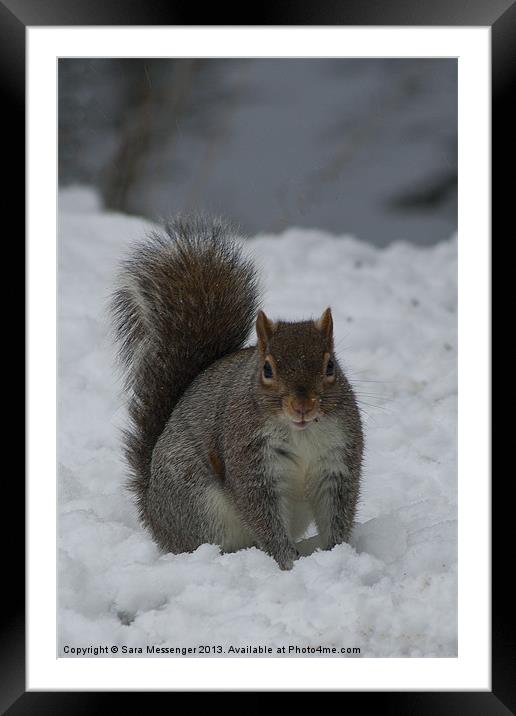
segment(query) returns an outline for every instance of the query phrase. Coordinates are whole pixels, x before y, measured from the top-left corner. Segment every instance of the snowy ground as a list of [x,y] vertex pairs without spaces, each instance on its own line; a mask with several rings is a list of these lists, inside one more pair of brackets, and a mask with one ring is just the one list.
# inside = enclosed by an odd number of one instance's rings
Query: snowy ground
[[265,310],[273,316],[294,319],[318,314],[327,305],[332,305],[339,356],[356,388],[364,416],[367,446],[361,503],[352,544],[300,558],[291,572],[281,572],[273,560],[256,548],[222,556],[215,546],[205,545],[190,555],[161,555],[138,521],[130,498],[124,490],[125,470],[120,453],[119,430],[124,423],[124,399],[115,366],[105,309],[117,263],[130,242],[139,239],[151,224],[137,218],[101,212],[92,192],[70,189],[60,194],[59,275],[59,654],[64,656],[64,648],[106,645],[189,647],[201,644],[241,647],[257,645],[315,647],[360,648],[362,657],[448,657],[457,655],[456,484],[457,355],[456,310],[457,238],[423,249],[399,242],[381,250],[349,237],[336,238],[321,232],[291,229],[277,237],[262,235],[249,242],[249,249],[263,268],[266,288]]

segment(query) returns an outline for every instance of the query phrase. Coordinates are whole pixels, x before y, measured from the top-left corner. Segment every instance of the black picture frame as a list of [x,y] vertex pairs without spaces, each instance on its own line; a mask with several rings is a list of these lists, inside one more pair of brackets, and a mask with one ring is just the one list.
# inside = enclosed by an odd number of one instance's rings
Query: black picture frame
[[[0,65],[4,136],[15,151],[4,172],[9,180],[6,205],[11,216],[18,217],[9,246],[24,253],[24,243],[17,235],[23,231],[25,211],[25,33],[27,26],[131,25],[313,25],[490,26],[492,34],[492,236],[497,235],[503,246],[502,228],[509,242],[509,212],[514,202],[514,182],[507,181],[515,164],[513,137],[516,117],[510,101],[516,82],[516,3],[506,0],[391,0],[383,2],[372,0],[336,0],[329,2],[270,3],[251,20],[238,11],[217,5],[203,9],[202,22],[194,6],[167,0],[0,0]],[[505,493],[507,480],[493,481],[492,556],[492,692],[392,692],[344,693],[347,707],[351,698],[367,698],[369,708],[381,708],[383,713],[444,714],[508,714],[516,710],[515,682],[516,676],[513,596],[506,582],[508,562],[512,557],[510,529],[512,504]],[[25,593],[24,484],[18,469],[4,468],[4,526],[8,515],[14,518],[4,537],[4,565],[6,605],[2,611],[0,654],[1,669],[0,708],[11,715],[31,714],[90,713],[113,707],[113,699],[122,697],[123,693],[25,692]],[[11,337],[20,334],[23,346],[22,321],[9,309],[6,323],[11,346],[16,344]],[[492,455],[505,443],[502,423],[493,437]],[[493,306],[501,307],[503,286],[497,283],[492,290]],[[137,706],[141,694],[130,692],[132,705]]]

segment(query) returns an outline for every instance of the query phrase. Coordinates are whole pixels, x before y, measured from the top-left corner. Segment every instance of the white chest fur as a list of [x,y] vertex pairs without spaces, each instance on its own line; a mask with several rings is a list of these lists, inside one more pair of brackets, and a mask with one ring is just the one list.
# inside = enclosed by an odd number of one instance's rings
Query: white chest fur
[[270,448],[269,453],[269,466],[275,477],[284,508],[285,520],[292,539],[301,538],[314,518],[313,508],[325,478],[332,471],[342,469],[342,459],[345,437],[341,424],[332,418],[323,418],[302,431],[289,427],[285,431],[285,426],[271,425],[267,430]]

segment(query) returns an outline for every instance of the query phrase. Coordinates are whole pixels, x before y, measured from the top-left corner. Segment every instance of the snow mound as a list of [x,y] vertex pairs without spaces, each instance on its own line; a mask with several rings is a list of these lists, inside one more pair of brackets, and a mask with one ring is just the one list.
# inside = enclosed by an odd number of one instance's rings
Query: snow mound
[[456,487],[457,361],[456,301],[457,237],[425,249],[399,242],[381,250],[347,236],[335,237],[316,230],[291,229],[278,236],[258,235],[246,246],[263,270],[267,310],[272,316],[293,319],[318,315],[326,305],[332,305],[338,354],[358,394],[366,430],[366,458],[358,522],[350,544],[300,557],[291,572],[281,572],[271,558],[255,548],[224,555],[213,545],[202,545],[194,554],[162,555],[139,524],[132,501],[124,487],[126,476],[120,448],[120,431],[125,419],[124,399],[116,366],[106,309],[118,262],[129,246],[153,226],[142,219],[101,211],[96,195],[80,187],[60,193],[59,270],[59,656],[65,656],[65,647],[114,646],[144,649],[148,646],[190,647],[202,644],[220,645],[228,657],[230,647],[272,646],[275,652],[281,646],[360,648],[359,657],[449,657],[457,655],[457,524]]

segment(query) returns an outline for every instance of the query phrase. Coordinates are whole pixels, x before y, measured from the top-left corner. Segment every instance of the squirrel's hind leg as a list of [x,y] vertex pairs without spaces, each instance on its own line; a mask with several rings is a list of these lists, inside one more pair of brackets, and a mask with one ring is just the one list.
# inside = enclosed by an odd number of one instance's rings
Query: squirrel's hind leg
[[192,452],[188,451],[188,459],[175,460],[170,458],[171,453],[166,449],[160,456],[160,445],[154,458],[152,474],[146,497],[145,520],[151,531],[156,542],[164,549],[173,553],[192,552],[203,544],[218,544],[225,553],[253,546],[255,541],[252,535],[244,525],[220,479],[209,466]]
[[219,484],[211,484],[207,491],[207,500],[210,511],[210,520],[214,530],[215,543],[220,545],[223,552],[233,552],[257,545],[253,535],[243,522],[231,498]]

